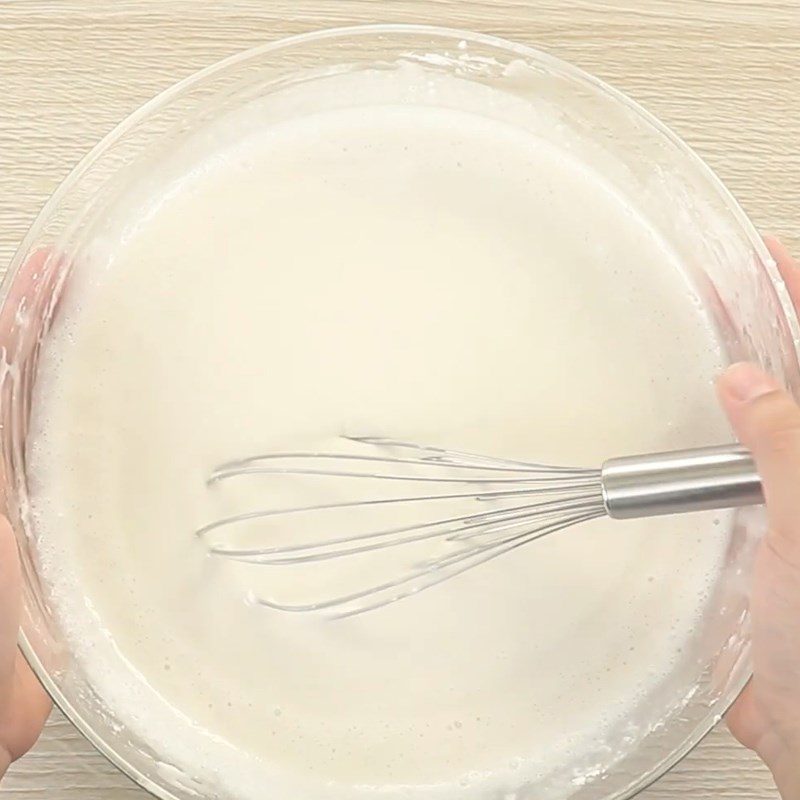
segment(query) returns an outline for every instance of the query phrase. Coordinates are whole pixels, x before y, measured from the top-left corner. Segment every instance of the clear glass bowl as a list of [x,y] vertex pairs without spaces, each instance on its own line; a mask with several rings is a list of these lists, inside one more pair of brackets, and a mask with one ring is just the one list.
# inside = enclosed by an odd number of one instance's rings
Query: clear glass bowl
[[[69,265],[79,260],[88,234],[102,224],[103,213],[144,165],[230,111],[294,82],[312,80],[327,69],[391,68],[397,61],[414,61],[429,70],[454,72],[468,81],[491,82],[560,114],[564,125],[604,162],[606,173],[632,193],[660,233],[680,255],[732,361],[748,358],[761,363],[793,390],[799,390],[798,321],[782,283],[759,236],[738,205],[712,173],[678,138],[632,101],[581,71],[532,49],[487,36],[419,26],[386,25],[324,31],[296,37],[245,52],[205,70],[167,90],[125,120],[78,165],[46,204],[15,256],[4,283],[0,341],[5,347],[0,393],[3,504],[18,536],[25,579],[21,646],[29,662],[60,708],[102,753],[145,788],[163,800],[195,800],[198,786],[185,786],[175,770],[166,769],[145,741],[136,740],[100,701],[70,653],[60,622],[52,610],[37,565],[37,535],[28,513],[25,439],[38,353],[60,294],[69,284]],[[739,513],[730,540],[727,564],[700,630],[677,670],[640,713],[585,756],[583,763],[558,768],[546,779],[521,791],[520,798],[591,800],[629,797],[668,770],[715,725],[749,678],[747,584],[754,546],[763,530],[763,513],[747,510]],[[628,754],[616,759],[612,754],[625,742]],[[605,765],[592,775],[592,763]]]

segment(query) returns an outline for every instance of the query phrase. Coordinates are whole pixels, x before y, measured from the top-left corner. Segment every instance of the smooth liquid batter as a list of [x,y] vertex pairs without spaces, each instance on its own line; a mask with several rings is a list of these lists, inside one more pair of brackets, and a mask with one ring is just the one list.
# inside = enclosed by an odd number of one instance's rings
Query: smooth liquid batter
[[[630,204],[578,157],[492,116],[432,105],[397,103],[343,107],[242,131],[241,138],[197,159],[122,235],[98,240],[91,268],[78,268],[43,356],[30,450],[31,492],[46,573],[73,646],[115,717],[213,796],[244,798],[355,796],[483,796],[491,790],[512,794],[601,743],[674,670],[714,582],[728,533],[708,515],[627,523],[600,521],[539,542],[389,609],[338,623],[255,608],[243,599],[251,587],[272,595],[299,590],[298,574],[211,559],[192,531],[224,511],[203,480],[218,463],[259,452],[328,447],[343,433],[383,434],[500,456],[596,466],[606,457],[725,440],[709,383],[721,363],[717,343],[672,255]],[[260,505],[264,487],[255,481],[233,498],[242,510]]]

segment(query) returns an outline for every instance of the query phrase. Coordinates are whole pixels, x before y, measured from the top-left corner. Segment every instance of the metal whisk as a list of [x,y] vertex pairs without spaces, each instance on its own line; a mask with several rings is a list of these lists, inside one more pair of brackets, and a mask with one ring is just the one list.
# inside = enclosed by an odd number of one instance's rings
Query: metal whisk
[[[255,564],[294,565],[348,557],[409,545],[447,543],[447,553],[427,557],[391,579],[311,603],[288,605],[254,595],[254,602],[286,612],[327,611],[338,617],[350,616],[383,607],[436,585],[531,542],[574,525],[605,516],[623,519],[761,504],[763,497],[761,482],[749,453],[735,445],[608,459],[599,469],[563,467],[490,457],[376,437],[347,437],[348,446],[357,445],[365,452],[290,452],[259,455],[223,464],[207,479],[210,486],[250,475],[295,476],[341,482],[362,481],[372,488],[382,482],[404,487],[399,493],[277,508],[261,508],[224,517],[201,527],[196,534],[207,542],[209,553]],[[312,530],[323,533],[337,509],[364,514],[376,510],[395,512],[402,507],[413,507],[415,517],[402,524],[381,525],[362,532],[342,531],[328,538],[270,546],[236,546],[235,526],[312,515]],[[453,503],[477,501],[482,507],[454,514]]]

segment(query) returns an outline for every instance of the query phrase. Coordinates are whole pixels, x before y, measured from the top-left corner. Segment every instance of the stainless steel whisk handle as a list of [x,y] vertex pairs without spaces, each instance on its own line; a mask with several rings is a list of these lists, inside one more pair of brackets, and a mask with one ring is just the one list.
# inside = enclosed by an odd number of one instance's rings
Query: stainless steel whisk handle
[[751,456],[747,450],[738,445],[727,445],[610,459],[602,466],[601,477],[604,503],[609,517],[620,519],[637,518],[694,511],[763,504],[764,500],[762,485]]

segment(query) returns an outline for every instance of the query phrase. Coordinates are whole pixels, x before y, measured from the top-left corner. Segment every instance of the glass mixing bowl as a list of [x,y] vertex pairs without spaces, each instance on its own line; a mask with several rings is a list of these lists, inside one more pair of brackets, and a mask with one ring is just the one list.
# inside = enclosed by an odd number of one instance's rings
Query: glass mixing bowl
[[[28,511],[25,439],[38,356],[61,292],[69,287],[70,265],[80,261],[87,240],[102,226],[104,212],[155,157],[179,149],[180,143],[235,109],[296,82],[313,80],[325,71],[389,68],[411,60],[427,70],[452,72],[467,80],[494,84],[560,116],[562,126],[604,165],[605,173],[635,197],[643,213],[680,256],[731,361],[749,358],[762,364],[793,390],[800,390],[797,318],[776,269],[754,227],[715,176],[676,136],[629,99],[577,69],[530,48],[472,33],[416,26],[385,25],[316,32],[260,47],[226,60],[174,86],[138,110],[102,141],[73,171],[47,203],[14,258],[4,284],[0,339],[4,347],[0,392],[3,504],[16,532],[22,557],[24,596],[21,649],[59,707],[103,754],[150,792],[165,800],[189,800],[206,793],[178,770],[168,768],[144,741],[138,740],[96,695],[69,649],[63,623],[52,608],[37,563],[37,532]],[[629,797],[673,766],[712,728],[742,689],[750,675],[747,587],[754,546],[763,531],[763,513],[752,509],[739,512],[731,532],[726,564],[699,631],[673,674],[636,714],[578,763],[555,769],[550,777],[519,792],[521,798],[591,800]]]

